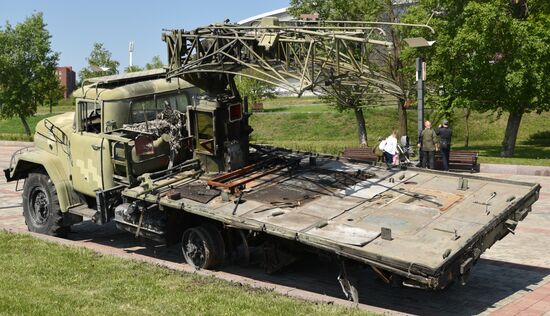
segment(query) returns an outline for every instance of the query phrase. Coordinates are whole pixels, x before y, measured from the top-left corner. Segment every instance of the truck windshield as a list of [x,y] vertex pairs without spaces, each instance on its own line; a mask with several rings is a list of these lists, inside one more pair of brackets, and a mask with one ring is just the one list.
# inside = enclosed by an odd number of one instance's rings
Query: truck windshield
[[157,95],[156,98],[152,96],[133,100],[131,104],[130,115],[131,123],[140,123],[146,120],[150,121],[155,119],[157,114],[165,109],[165,102],[171,106],[172,108],[182,112],[186,112],[186,107],[190,104],[187,95],[183,93],[178,94],[173,94]]

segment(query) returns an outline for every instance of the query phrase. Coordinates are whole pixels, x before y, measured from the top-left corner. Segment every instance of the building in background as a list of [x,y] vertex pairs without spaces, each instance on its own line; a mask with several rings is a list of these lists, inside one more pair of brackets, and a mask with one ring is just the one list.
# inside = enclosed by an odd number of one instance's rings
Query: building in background
[[275,17],[279,19],[281,21],[286,21],[291,20],[294,18],[287,11],[287,7],[267,12],[250,17],[237,22],[237,24],[245,26],[254,26],[259,24],[262,18],[267,17]]
[[71,66],[64,66],[62,67],[56,67],[56,73],[58,77],[61,86],[64,87],[64,98],[68,98],[71,94],[76,88],[76,73],[73,71]]

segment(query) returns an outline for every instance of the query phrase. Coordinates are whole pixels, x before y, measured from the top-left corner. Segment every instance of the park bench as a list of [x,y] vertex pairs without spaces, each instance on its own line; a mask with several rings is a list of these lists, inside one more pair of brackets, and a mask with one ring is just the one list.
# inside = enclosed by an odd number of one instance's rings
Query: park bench
[[378,157],[375,153],[374,153],[372,148],[364,147],[360,148],[345,148],[342,157],[354,161],[360,161],[377,162],[379,158]]
[[263,112],[264,110],[264,108],[263,103],[256,103],[252,104],[252,111],[255,112]]
[[[451,150],[449,158],[449,170],[466,170],[472,172],[479,172],[480,166],[478,160],[478,152],[474,151],[458,150]],[[443,163],[442,158],[440,152],[435,152],[435,169],[442,170],[443,168]]]

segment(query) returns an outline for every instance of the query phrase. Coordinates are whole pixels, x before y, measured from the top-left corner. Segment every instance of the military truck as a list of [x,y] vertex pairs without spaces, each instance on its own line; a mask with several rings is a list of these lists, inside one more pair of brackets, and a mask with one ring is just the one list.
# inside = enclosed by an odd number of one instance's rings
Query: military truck
[[38,123],[34,137],[34,146],[15,153],[5,174],[8,181],[23,181],[23,215],[30,231],[49,235],[66,236],[72,226],[87,218],[99,225],[114,221],[119,229],[164,243],[180,242],[185,261],[198,269],[214,268],[233,258],[248,262],[253,251],[261,251],[266,272],[281,270],[305,253],[321,254],[335,259],[343,267],[338,278],[347,297],[357,300],[357,294],[344,266],[352,264],[371,267],[384,282],[430,289],[443,289],[456,280],[464,281],[473,265],[486,249],[515,229],[537,199],[540,186],[536,184],[486,178],[468,174],[458,174],[405,167],[389,170],[367,163],[347,161],[331,156],[250,144],[249,107],[232,84],[226,94],[206,95],[185,80],[174,78],[168,81],[164,70],[97,78],[75,92],[75,111],[47,118]]

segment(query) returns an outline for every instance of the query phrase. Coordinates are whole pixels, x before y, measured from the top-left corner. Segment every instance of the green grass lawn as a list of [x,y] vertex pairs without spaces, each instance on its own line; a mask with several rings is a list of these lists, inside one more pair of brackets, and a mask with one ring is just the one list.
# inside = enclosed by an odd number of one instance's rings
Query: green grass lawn
[[[252,135],[253,142],[264,143],[296,149],[334,154],[339,154],[347,147],[354,147],[358,146],[355,118],[352,112],[338,112],[332,107],[323,103],[316,97],[282,97],[264,101],[264,111],[254,114],[250,121],[255,131]],[[494,114],[473,112],[469,120],[470,138],[469,149],[479,151],[481,163],[525,164],[550,166],[550,111],[540,114],[532,113],[524,115],[518,136],[515,155],[511,158],[500,158],[500,147],[506,125],[507,114],[498,117]],[[369,144],[373,145],[378,137],[386,137],[398,124],[397,107],[382,107],[364,108]],[[451,127],[453,131],[453,149],[465,149],[466,129],[464,112],[458,109],[451,120]],[[0,139],[21,140],[29,140],[18,118],[0,121]],[[408,110],[408,130],[413,142],[416,142],[417,111],[413,108]],[[28,120],[33,129],[39,119],[50,116],[48,107],[40,107],[37,115]],[[73,111],[72,101],[68,100],[54,108],[53,112]]]
[[[279,98],[276,105],[280,108],[292,108],[284,113],[277,113],[277,107],[271,107],[270,101],[266,101],[266,108],[272,111],[267,113],[257,113],[251,117],[251,124],[254,129],[253,141],[257,143],[265,143],[295,149],[333,154],[339,154],[347,147],[358,147],[356,124],[354,114],[350,112],[339,113],[326,105],[319,105],[320,110],[310,114],[313,100],[308,100],[302,105],[294,98],[287,107],[284,102],[291,98]],[[457,110],[451,121],[451,127],[453,131],[453,148],[475,150],[480,152],[480,161],[487,163],[522,164],[541,165],[550,166],[550,112],[545,112],[541,114],[532,113],[524,115],[520,128],[514,158],[500,158],[500,151],[506,125],[507,115],[498,116],[488,113],[473,113],[469,119],[470,139],[468,149],[464,146],[466,135],[466,126],[463,111]],[[396,107],[375,107],[364,109],[369,145],[373,145],[379,137],[386,137],[392,129],[398,127],[397,111]],[[416,109],[408,109],[408,130],[413,142],[416,142],[417,114]]]
[[[57,102],[59,103],[53,106],[52,107],[52,113],[62,113],[70,111],[74,111],[75,107],[75,102],[73,98],[72,97],[67,99],[62,99]],[[45,114],[50,113],[50,109],[49,106],[39,106],[37,109],[37,113],[40,114]]]
[[266,290],[260,290],[194,274],[178,272],[153,265],[109,256],[100,255],[84,248],[73,248],[38,240],[28,235],[0,232],[0,305],[0,314],[13,315],[31,314],[44,315],[344,315],[365,315],[365,312],[332,305],[311,303],[291,298]]
[[[21,120],[17,117],[12,119],[0,120],[0,139],[7,140],[32,141],[32,136],[27,136]],[[34,116],[26,118],[29,125],[33,134],[34,134],[35,129],[38,122],[43,119],[51,116],[56,114],[37,114]]]
[[[52,107],[52,112],[51,114],[49,106],[38,106],[37,112],[34,116],[27,118],[27,120],[33,135],[37,123],[44,118],[46,118],[57,114],[74,111],[75,107],[73,98],[59,100],[59,103]],[[17,117],[9,119],[0,120],[0,140],[32,141],[32,136],[26,136],[22,121]]]

